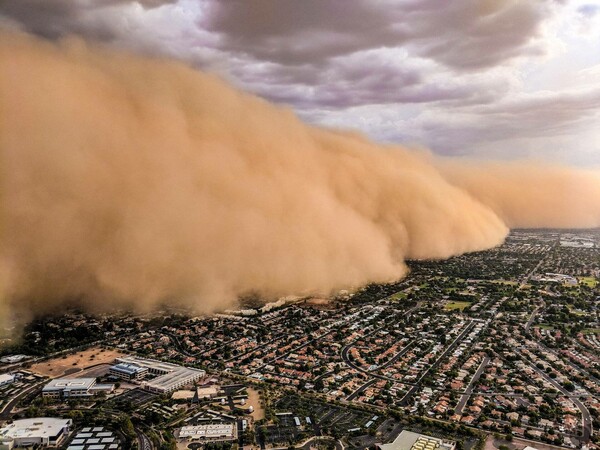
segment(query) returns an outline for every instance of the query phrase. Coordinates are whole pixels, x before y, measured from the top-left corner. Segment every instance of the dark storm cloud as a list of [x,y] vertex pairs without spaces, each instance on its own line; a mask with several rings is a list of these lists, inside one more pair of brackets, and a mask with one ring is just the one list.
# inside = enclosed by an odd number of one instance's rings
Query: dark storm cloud
[[22,28],[32,33],[51,38],[55,38],[70,34],[77,34],[88,38],[100,40],[110,40],[116,33],[110,23],[105,21],[92,21],[84,19],[86,14],[104,8],[129,4],[138,4],[145,8],[149,9],[172,3],[177,0],[104,0],[100,1],[88,0],[3,0],[0,4],[0,17],[5,17],[20,24]]
[[[509,0],[461,0],[440,3],[436,0],[403,1],[385,0],[368,1],[364,0],[256,0],[252,1],[234,0],[227,1],[205,0],[197,3],[204,6],[205,12],[198,20],[198,27],[220,36],[219,48],[225,51],[247,55],[255,59],[293,65],[308,63],[315,64],[337,56],[341,56],[368,49],[408,46],[414,53],[452,67],[469,68],[488,67],[527,52],[539,51],[532,42],[549,8],[554,2],[547,0],[520,2]],[[119,32],[111,21],[89,19],[93,12],[112,7],[138,4],[149,9],[176,2],[172,0],[5,0],[0,5],[0,14],[21,24],[29,31],[49,37],[55,37],[73,33],[96,39],[108,40]]]
[[519,56],[544,53],[535,39],[554,2],[544,1],[519,2],[508,0],[463,0],[441,3],[435,0],[403,1],[334,0],[330,1],[261,0],[249,2],[235,0],[222,2],[208,0],[206,13],[199,22],[201,26],[220,36],[216,47],[241,56],[245,63],[233,66],[231,71],[242,86],[271,100],[288,104],[298,109],[323,108],[333,110],[363,105],[432,103],[441,101],[467,103],[496,100],[506,93],[509,81],[496,79],[498,85],[492,86],[484,77],[465,83],[451,72],[478,73]]
[[290,64],[299,64],[379,46],[401,44],[409,36],[390,19],[388,8],[394,8],[390,2],[380,1],[369,2],[350,0],[334,0],[330,1],[312,0],[299,1],[291,0],[272,1],[268,0],[259,0],[254,2],[236,1],[224,2],[210,1],[208,14],[202,21],[202,25],[214,32],[220,33],[223,38],[223,45],[231,49],[251,54],[258,58]]
[[406,19],[410,27],[414,51],[423,56],[429,57],[450,67],[461,70],[488,67],[527,53],[537,53],[541,51],[534,41],[553,1],[530,1],[526,2],[487,0],[468,0],[442,3],[432,0],[417,3],[421,7],[413,9]]
[[[590,31],[595,27],[588,19],[598,16],[599,8],[592,2],[580,6],[554,0],[457,0],[442,2],[435,0],[148,0],[139,2],[127,0],[0,0],[0,28],[18,28],[53,39],[72,34],[138,53],[170,56],[190,63],[197,68],[213,72],[245,90],[290,106],[306,120],[340,128],[358,128],[378,140],[418,143],[430,146],[434,151],[448,154],[477,153],[490,142],[575,134],[595,117],[596,101],[593,74],[587,77],[587,88],[581,88],[575,80],[556,91],[530,91],[546,87],[536,81],[526,85],[525,78],[563,50],[555,29],[559,19],[585,21]],[[551,74],[538,79],[554,79]],[[594,55],[593,47],[585,55]]]
[[[287,103],[299,108],[321,106],[337,108],[368,104],[423,103],[451,100],[470,101],[481,95],[476,89],[457,82],[450,75],[444,83],[430,75],[443,70],[477,71],[528,52],[540,52],[539,48],[532,44],[551,2],[542,0],[523,2],[507,0],[460,0],[442,3],[432,0],[373,0],[283,0],[227,1],[205,0],[198,3],[202,12],[196,21],[197,33],[205,33],[203,38],[193,36],[193,30],[181,30],[181,35],[165,42],[155,39],[151,28],[136,37],[129,36],[128,22],[122,18],[122,7],[140,4],[145,8],[155,8],[175,0],[148,0],[137,2],[126,0],[6,0],[0,7],[0,14],[20,24],[26,30],[49,37],[75,34],[101,41],[116,41],[119,45],[148,53],[169,54],[189,61],[204,69],[211,64],[206,60],[206,51],[219,51],[219,59],[228,61],[227,72],[242,86],[273,100]],[[183,38],[187,32],[190,45],[173,52]],[[205,40],[206,33],[214,37],[209,41]]]
[[311,0],[298,1],[294,0],[263,0],[253,1],[233,0],[226,2],[211,1],[208,15],[201,22],[202,26],[222,35],[224,47],[252,55],[256,58],[288,64],[303,64],[371,48],[409,45],[417,53],[452,67],[487,67],[519,55],[521,50],[529,46],[552,1],[468,0],[441,2],[434,0],[417,1]]

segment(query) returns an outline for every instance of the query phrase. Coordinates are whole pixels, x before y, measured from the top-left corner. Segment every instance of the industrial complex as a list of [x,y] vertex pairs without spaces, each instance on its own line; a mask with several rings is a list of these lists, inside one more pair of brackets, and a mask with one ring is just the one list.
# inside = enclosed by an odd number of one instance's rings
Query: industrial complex
[[237,436],[236,431],[236,426],[235,421],[231,423],[205,424],[199,425],[185,426],[180,429],[178,435],[179,439],[183,440],[200,441],[226,441],[235,440]]
[[403,430],[394,441],[388,444],[379,445],[380,450],[454,450],[456,446],[456,442],[447,441],[437,438],[405,430]]
[[184,386],[191,384],[205,376],[206,372],[204,370],[194,369],[156,360],[140,358],[135,356],[129,356],[116,359],[117,364],[108,369],[110,374],[121,378],[125,378],[131,380],[140,380],[149,375],[154,375],[155,378],[142,381],[142,387],[151,392],[159,394],[170,393]]

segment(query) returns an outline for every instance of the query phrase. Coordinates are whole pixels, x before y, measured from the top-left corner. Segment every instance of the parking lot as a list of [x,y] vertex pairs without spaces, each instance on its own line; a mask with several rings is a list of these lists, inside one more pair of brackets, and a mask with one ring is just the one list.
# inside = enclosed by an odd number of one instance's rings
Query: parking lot
[[[293,396],[286,396],[279,401],[276,406],[277,410],[283,412],[292,412],[292,421],[294,416],[299,417],[303,425],[307,428],[312,428],[314,434],[318,436],[321,435],[321,430],[326,429],[336,434],[348,434],[349,430],[359,430],[364,433],[370,429],[375,429],[383,422],[383,418],[373,413],[359,410],[347,407],[342,407],[314,400],[310,400]],[[306,417],[310,418],[311,424],[306,423]]]
[[129,405],[129,407],[133,410],[137,409],[153,400],[157,395],[139,388],[137,388],[125,392],[111,399],[107,404],[117,409],[121,408],[125,405]]

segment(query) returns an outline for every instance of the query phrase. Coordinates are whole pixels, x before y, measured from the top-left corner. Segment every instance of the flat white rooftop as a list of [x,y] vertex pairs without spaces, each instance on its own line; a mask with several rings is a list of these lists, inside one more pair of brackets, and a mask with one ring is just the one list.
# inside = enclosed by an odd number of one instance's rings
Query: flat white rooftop
[[185,384],[193,379],[197,379],[205,375],[205,371],[186,367],[166,362],[132,356],[117,358],[118,363],[135,364],[147,368],[151,372],[158,373],[159,376],[146,382],[145,386],[165,391],[171,391],[179,387],[182,383]]
[[235,424],[231,423],[226,424],[212,424],[189,426],[181,427],[179,434],[180,439],[204,439],[227,438],[235,438]]
[[43,391],[61,390],[70,389],[74,390],[81,389],[90,389],[96,382],[96,378],[59,378],[50,381],[43,389]]
[[135,374],[147,371],[148,369],[147,367],[143,367],[138,364],[132,363],[118,363],[109,369],[130,375],[135,375]]
[[36,438],[51,438],[57,436],[65,427],[69,427],[72,423],[71,419],[51,418],[43,417],[45,418],[36,418],[16,420],[12,423],[7,425],[0,429],[0,436],[13,438],[13,439]]
[[0,384],[14,381],[15,378],[14,375],[10,374],[0,374]]
[[380,445],[381,450],[450,450],[454,449],[454,443],[447,442],[437,438],[409,431],[405,430],[400,433],[400,434],[392,443]]

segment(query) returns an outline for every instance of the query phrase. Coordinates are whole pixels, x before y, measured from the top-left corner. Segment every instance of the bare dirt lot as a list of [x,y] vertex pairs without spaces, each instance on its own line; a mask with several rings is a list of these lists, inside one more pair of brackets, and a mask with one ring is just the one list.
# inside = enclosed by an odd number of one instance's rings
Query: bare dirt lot
[[251,415],[255,421],[265,418],[265,412],[263,407],[260,401],[260,396],[258,391],[252,388],[248,388],[248,400],[246,407],[253,406],[254,410]]
[[56,358],[32,365],[30,370],[43,375],[54,378],[68,375],[74,377],[79,377],[78,373],[88,367],[100,364],[112,364],[117,357],[124,356],[122,353],[112,350],[105,350],[98,348],[92,348],[87,350],[78,352],[74,354]]

